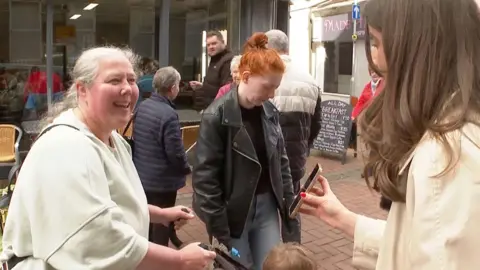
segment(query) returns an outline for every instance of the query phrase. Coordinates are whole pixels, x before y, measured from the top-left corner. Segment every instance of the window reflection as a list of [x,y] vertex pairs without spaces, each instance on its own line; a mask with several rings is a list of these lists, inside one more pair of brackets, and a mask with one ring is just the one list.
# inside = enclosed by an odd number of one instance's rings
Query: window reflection
[[[205,44],[204,36],[206,31],[213,30],[223,30],[227,29],[227,0],[211,0],[209,1],[191,1],[189,5],[183,4],[176,2],[172,2],[170,17],[170,53],[169,60],[170,64],[180,71],[182,78],[181,91],[176,101],[177,107],[184,108],[194,108],[195,94],[187,82],[194,80],[201,81],[205,75],[205,71],[209,60],[205,53]],[[223,36],[227,41],[227,35]]]
[[[202,68],[208,64],[208,59],[202,60],[203,49],[202,32],[212,30],[224,30],[228,29],[227,8],[232,5],[231,0],[172,1],[169,17],[169,36],[160,36],[159,26],[162,21],[160,9],[161,0],[146,0],[142,1],[116,0],[100,1],[97,6],[89,10],[84,10],[89,1],[64,0],[55,2],[53,21],[54,44],[53,49],[53,93],[60,93],[69,87],[68,71],[81,51],[87,48],[100,45],[128,46],[141,56],[157,60],[161,57],[168,57],[168,63],[180,71],[184,82],[202,79]],[[0,0],[0,32],[3,36],[0,40],[0,123],[19,123],[23,120],[39,118],[40,113],[45,111],[46,105],[44,96],[30,97],[31,103],[27,102],[31,94],[42,95],[46,90],[46,35],[47,21],[45,1],[22,2],[5,0]],[[191,106],[192,98],[188,88],[188,83],[183,83],[182,93],[178,101],[181,106]],[[159,55],[159,42],[169,42],[169,56]],[[81,15],[74,20],[72,15]]]

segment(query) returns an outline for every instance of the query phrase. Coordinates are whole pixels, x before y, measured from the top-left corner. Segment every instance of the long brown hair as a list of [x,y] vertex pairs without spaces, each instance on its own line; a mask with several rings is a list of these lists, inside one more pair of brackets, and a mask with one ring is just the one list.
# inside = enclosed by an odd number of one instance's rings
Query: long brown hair
[[[370,152],[366,166],[365,176],[368,168],[373,168],[373,188],[395,201],[405,201],[405,184],[398,176],[400,168],[427,131],[444,146],[448,166],[443,170],[442,174],[450,170],[457,161],[454,150],[458,145],[447,139],[447,133],[460,129],[467,122],[479,124],[474,118],[480,112],[480,18],[478,8],[474,0],[369,0],[364,9],[364,14],[367,25],[381,32],[386,64],[386,83],[385,88],[366,110],[359,120],[363,138]],[[366,50],[369,63],[377,73],[380,69],[372,62],[369,40],[370,33],[367,28],[367,39]]]

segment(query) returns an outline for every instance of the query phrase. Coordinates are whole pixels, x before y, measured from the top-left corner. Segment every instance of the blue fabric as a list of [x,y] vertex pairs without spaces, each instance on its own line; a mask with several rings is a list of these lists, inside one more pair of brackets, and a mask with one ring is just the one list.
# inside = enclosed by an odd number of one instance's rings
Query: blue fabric
[[236,259],[250,269],[257,270],[261,270],[263,262],[270,251],[281,242],[281,238],[280,225],[277,205],[275,197],[272,193],[257,194],[250,209],[245,227],[241,237],[237,239],[233,238],[232,241],[232,246],[238,250],[240,257]]
[[140,77],[137,83],[137,85],[139,89],[139,94],[140,92],[139,98],[137,102],[137,107],[144,99],[142,98],[142,94],[145,93],[154,93],[153,80],[154,75],[143,75],[145,76]]
[[186,177],[190,172],[190,167],[187,160],[181,135],[180,124],[174,104],[165,97],[161,96],[154,92],[151,97],[140,104],[135,115],[133,135],[135,151],[134,150],[133,159],[145,191],[164,192],[176,191],[185,186]]
[[[43,94],[31,93],[28,96],[25,106],[25,109],[30,110],[37,109],[40,107],[47,106],[46,102],[47,100],[47,94]],[[56,102],[60,101],[63,97],[64,92],[56,92],[58,93],[53,93],[52,98],[52,102]],[[45,101],[45,104],[40,104],[39,105],[40,101]]]
[[141,77],[140,77],[137,83],[139,89],[141,93],[150,92],[154,92],[153,83],[153,79],[154,75],[145,75]]

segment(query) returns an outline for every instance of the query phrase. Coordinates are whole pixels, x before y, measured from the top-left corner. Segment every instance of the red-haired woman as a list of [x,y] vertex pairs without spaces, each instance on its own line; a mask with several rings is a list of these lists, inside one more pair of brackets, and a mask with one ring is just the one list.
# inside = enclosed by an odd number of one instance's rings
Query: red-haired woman
[[[285,67],[280,57],[274,50],[265,48],[268,40],[264,33],[256,33],[247,42],[239,65],[240,83],[222,97],[216,100],[204,111],[197,142],[196,160],[193,170],[193,206],[198,216],[205,222],[209,234],[228,248],[236,248],[240,254],[238,260],[252,269],[260,270],[263,261],[269,251],[281,241],[279,215],[286,229],[296,229],[299,225],[296,219],[289,219],[287,205],[290,205],[294,198],[291,175],[284,145],[284,141],[279,123],[279,113],[269,99],[274,97],[274,93],[281,81]],[[293,239],[282,239],[287,242]]]

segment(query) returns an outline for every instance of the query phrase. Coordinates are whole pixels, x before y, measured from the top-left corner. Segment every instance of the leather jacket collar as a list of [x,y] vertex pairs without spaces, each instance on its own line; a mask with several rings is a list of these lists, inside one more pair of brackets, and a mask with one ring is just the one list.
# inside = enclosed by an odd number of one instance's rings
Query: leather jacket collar
[[[242,127],[242,119],[240,107],[238,99],[238,95],[237,86],[232,85],[232,89],[226,94],[225,100],[225,104],[223,112],[222,121],[222,125],[232,126],[237,127]],[[278,111],[272,103],[268,101],[265,101],[262,106],[263,108],[263,112],[262,117],[267,120],[274,121],[275,116],[277,115]]]

